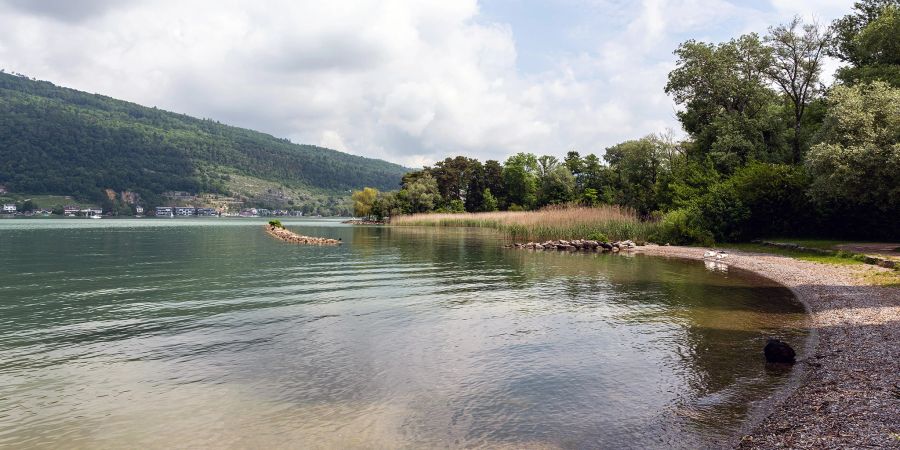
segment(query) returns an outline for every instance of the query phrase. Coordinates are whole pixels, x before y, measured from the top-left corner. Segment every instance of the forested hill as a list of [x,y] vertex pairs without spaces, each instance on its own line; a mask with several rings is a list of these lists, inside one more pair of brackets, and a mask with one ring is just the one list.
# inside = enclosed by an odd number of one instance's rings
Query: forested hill
[[350,189],[373,186],[389,189],[396,188],[407,168],[384,161],[356,156],[316,146],[300,145],[262,133],[235,127],[57,86],[49,82],[32,80],[22,76],[0,73],[0,183],[10,192],[71,195],[87,200],[102,200],[108,190],[137,192],[148,203],[159,203],[164,192],[177,191],[245,196],[240,181],[249,186],[268,185],[284,190],[283,198],[296,196],[298,202],[322,195],[343,196]]

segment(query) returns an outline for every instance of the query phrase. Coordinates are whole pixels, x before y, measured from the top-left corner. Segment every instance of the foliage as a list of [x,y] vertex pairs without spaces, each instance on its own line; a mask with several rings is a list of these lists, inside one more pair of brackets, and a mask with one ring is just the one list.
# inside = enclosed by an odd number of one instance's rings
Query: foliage
[[742,238],[747,239],[763,236],[784,235],[805,228],[810,229],[812,224],[812,207],[806,194],[810,181],[804,167],[781,164],[753,163],[740,169],[727,181],[734,189],[737,196],[749,212],[749,216],[739,223],[739,234]]
[[493,195],[489,187],[484,189],[482,197],[483,199],[482,212],[489,212],[498,211],[499,207],[499,203],[497,199]]
[[660,221],[657,233],[649,238],[659,243],[668,243],[678,245],[694,244],[711,245],[713,241],[713,236],[708,230],[704,229],[700,223],[699,211],[695,208],[682,208],[669,211]]
[[675,69],[671,71],[665,89],[683,109],[677,113],[680,121],[693,140],[692,157],[697,160],[709,159],[718,171],[728,174],[750,159],[775,161],[786,152],[783,136],[788,125],[780,119],[782,107],[778,97],[768,85],[768,72],[772,66],[771,51],[756,34],[748,34],[721,44],[712,44],[689,40],[679,46],[675,53],[678,58]]
[[519,153],[508,158],[504,165],[502,173],[503,180],[506,187],[507,197],[507,201],[511,204],[515,204],[525,208],[530,208],[535,206],[537,202],[537,195],[538,177],[537,179],[538,165],[537,159],[533,154]]
[[352,192],[351,197],[353,204],[354,216],[367,218],[370,217],[373,211],[373,207],[379,192],[376,188],[366,187],[360,191],[356,191]]
[[900,87],[900,22],[900,0],[864,0],[854,4],[854,12],[834,21],[832,28],[835,35],[834,44],[830,49],[830,54],[851,65],[838,69],[837,78],[847,84],[864,83],[880,80],[888,83],[895,87]]
[[613,185],[615,192],[613,202],[622,205],[630,207],[645,215],[657,208],[656,189],[656,184],[662,169],[662,164],[660,150],[660,142],[655,137],[649,136],[638,140],[623,142],[607,149],[604,158],[609,164],[614,174]]
[[797,16],[787,24],[770,28],[766,41],[771,54],[772,61],[765,70],[767,75],[781,90],[790,101],[793,113],[792,162],[799,162],[801,158],[801,142],[803,117],[809,104],[819,93],[819,79],[822,69],[826,51],[831,41],[830,33],[821,31],[817,24],[803,24],[800,18]]
[[699,229],[709,232],[716,241],[735,241],[743,239],[744,223],[752,216],[749,208],[744,204],[737,191],[732,183],[719,183],[711,187],[709,191],[695,200],[689,210],[692,214],[696,214],[696,222]]
[[283,229],[284,227],[280,220],[276,219],[268,222],[269,225],[276,228],[281,228]]
[[829,108],[821,134],[821,142],[811,148],[807,165],[813,178],[810,194],[816,203],[830,212],[831,218],[849,229],[866,229],[872,236],[895,237],[900,235],[900,226],[895,218],[900,217],[900,90],[882,82],[875,82],[870,84],[834,87],[829,96]]

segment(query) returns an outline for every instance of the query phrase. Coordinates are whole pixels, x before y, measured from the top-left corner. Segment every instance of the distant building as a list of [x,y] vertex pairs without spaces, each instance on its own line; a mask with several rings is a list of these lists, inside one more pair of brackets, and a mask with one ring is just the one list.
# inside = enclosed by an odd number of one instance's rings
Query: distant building
[[4,204],[2,207],[2,212],[5,213],[14,213],[18,210],[15,204]]
[[69,205],[64,207],[63,212],[64,210],[64,216],[69,217],[73,217],[78,215],[81,210],[78,206]]
[[217,215],[216,209],[212,208],[197,208],[196,211],[196,215],[199,216],[213,216]]
[[196,213],[196,208],[192,207],[175,207],[174,210],[176,216],[194,216]]
[[257,210],[257,215],[261,216],[262,217],[271,216],[271,211],[267,209],[262,208]]
[[138,206],[135,207],[135,211],[137,215],[143,215],[144,211],[144,209],[143,207],[138,205]]
[[156,207],[155,210],[155,215],[158,217],[173,217],[173,208],[171,207]]

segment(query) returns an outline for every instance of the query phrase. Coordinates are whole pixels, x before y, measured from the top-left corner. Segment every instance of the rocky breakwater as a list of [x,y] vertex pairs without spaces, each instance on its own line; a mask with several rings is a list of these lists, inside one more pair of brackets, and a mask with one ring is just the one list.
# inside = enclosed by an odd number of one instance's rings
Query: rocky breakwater
[[265,227],[266,231],[269,235],[286,242],[305,245],[339,245],[343,242],[339,239],[334,239],[318,237],[312,237],[299,235],[279,226],[268,224]]
[[613,252],[630,249],[636,247],[636,243],[630,240],[611,242],[606,242],[594,240],[579,239],[573,240],[550,240],[543,242],[515,243],[506,246],[510,248],[549,251],[547,250],[566,251],[585,251],[602,252],[606,251]]

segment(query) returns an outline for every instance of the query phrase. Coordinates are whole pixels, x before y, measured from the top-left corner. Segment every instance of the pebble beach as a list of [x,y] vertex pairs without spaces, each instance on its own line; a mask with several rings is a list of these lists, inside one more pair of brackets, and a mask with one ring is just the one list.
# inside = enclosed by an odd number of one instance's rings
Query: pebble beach
[[[867,265],[830,265],[759,253],[728,251],[728,256],[717,262],[752,271],[788,287],[807,307],[810,314],[809,325],[814,334],[813,345],[797,362],[798,381],[793,387],[771,399],[764,409],[753,414],[741,435],[736,437],[734,447],[744,449],[801,448],[830,449],[863,448],[900,448],[900,286],[867,285],[860,278],[868,271],[884,271],[889,269]],[[703,248],[649,245],[632,248],[631,252],[664,257],[702,260],[708,250]]]

